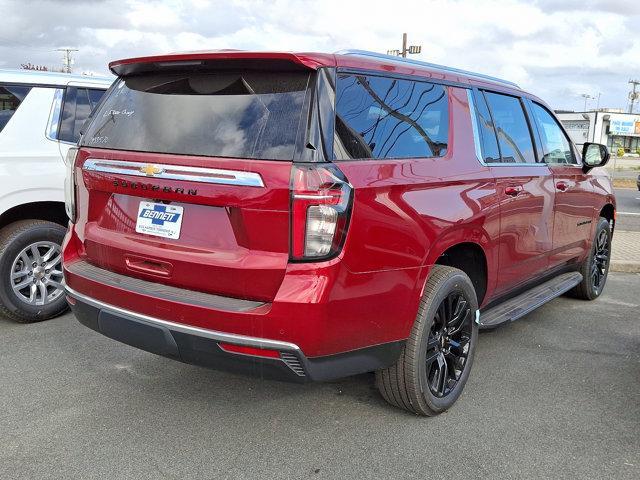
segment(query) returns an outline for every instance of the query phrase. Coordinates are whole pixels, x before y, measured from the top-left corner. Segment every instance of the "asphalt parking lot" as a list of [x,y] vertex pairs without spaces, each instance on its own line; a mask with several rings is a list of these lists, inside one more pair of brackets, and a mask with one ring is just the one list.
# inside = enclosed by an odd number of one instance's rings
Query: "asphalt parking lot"
[[436,418],[419,418],[387,406],[374,389],[371,374],[324,384],[296,385],[237,376],[181,364],[119,344],[77,324],[70,315],[39,324],[19,325],[0,318],[0,477],[8,479],[29,478],[393,478],[640,478],[640,275],[612,273],[604,295],[592,303],[562,297],[509,326],[482,334],[472,374],[463,396],[452,410]]

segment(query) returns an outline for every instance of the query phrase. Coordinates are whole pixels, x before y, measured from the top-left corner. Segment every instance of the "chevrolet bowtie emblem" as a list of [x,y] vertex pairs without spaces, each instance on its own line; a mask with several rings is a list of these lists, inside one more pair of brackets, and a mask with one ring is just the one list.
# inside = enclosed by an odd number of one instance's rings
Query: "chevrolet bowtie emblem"
[[143,166],[138,170],[148,176],[152,176],[160,174],[165,170],[157,166],[150,164],[148,164]]

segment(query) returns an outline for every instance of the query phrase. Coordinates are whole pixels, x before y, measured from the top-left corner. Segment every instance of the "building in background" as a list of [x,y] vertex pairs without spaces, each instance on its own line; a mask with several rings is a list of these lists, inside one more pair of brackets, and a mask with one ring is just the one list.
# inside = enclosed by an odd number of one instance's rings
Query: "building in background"
[[638,153],[640,146],[640,114],[630,114],[621,109],[600,109],[586,112],[576,112],[557,110],[557,115],[570,137],[580,150],[585,142],[601,143],[607,145],[614,154],[618,148],[623,148],[626,153]]

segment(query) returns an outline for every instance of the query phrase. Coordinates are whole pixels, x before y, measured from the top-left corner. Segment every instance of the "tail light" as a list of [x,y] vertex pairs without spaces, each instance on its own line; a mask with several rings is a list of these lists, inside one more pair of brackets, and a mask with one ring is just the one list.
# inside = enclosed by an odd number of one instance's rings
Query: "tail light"
[[293,166],[292,174],[291,197],[292,208],[291,233],[291,259],[299,261],[314,261],[328,259],[338,254],[345,240],[352,200],[352,188],[342,173],[333,165],[317,165],[301,166]]
[[65,160],[66,168],[66,174],[64,183],[65,199],[65,208],[67,215],[72,223],[75,223],[76,218],[76,193],[75,170],[75,161],[78,149],[73,147],[68,150]]

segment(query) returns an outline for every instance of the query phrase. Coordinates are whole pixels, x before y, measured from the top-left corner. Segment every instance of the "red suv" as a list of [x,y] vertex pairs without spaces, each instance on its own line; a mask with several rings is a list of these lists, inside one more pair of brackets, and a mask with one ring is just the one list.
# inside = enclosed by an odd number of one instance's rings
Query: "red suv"
[[511,83],[483,75],[369,52],[349,51],[336,54],[217,51],[118,60],[109,65],[118,78],[87,124],[78,149],[70,152],[67,203],[71,222],[64,246],[64,273],[69,304],[81,323],[115,340],[184,362],[299,381],[326,380],[375,370],[377,386],[387,402],[420,415],[433,415],[450,407],[461,393],[471,369],[479,328],[490,328],[518,318],[551,299],[569,291],[580,298],[593,299],[601,293],[607,276],[616,206],[611,184],[602,167],[609,157],[605,146],[587,143],[579,154],[548,105]]

